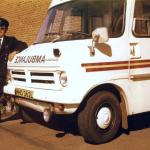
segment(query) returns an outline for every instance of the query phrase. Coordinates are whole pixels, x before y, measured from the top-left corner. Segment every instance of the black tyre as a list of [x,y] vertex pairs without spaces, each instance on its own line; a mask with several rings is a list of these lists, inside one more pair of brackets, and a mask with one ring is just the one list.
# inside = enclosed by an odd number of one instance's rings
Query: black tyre
[[30,116],[32,116],[31,111],[31,110],[25,107],[21,106],[20,107],[20,114],[21,118],[23,121],[24,122],[33,122],[34,121],[32,117]]
[[20,106],[20,111],[19,109],[20,112],[19,113],[21,117],[21,118],[23,121],[24,122],[38,122],[42,120],[41,113],[38,112],[33,110],[26,107]]
[[79,113],[78,118],[78,125],[80,133],[83,137],[84,137],[85,141],[96,144],[104,143],[109,141],[113,139],[116,135],[120,127],[121,117],[121,111],[118,99],[116,97],[113,93],[105,91],[100,91],[102,92],[98,92],[91,96],[87,102],[87,103],[83,110]]

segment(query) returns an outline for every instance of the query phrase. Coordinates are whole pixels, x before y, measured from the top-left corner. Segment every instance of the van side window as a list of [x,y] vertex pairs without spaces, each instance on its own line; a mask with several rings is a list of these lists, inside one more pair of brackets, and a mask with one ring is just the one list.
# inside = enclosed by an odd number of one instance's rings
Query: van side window
[[109,33],[109,37],[118,37],[122,35],[124,30],[124,26],[125,10],[125,1],[123,0],[104,0],[100,0],[102,1],[98,1],[96,5],[95,3],[91,5],[90,4],[91,10],[91,14],[89,14],[91,18],[91,29],[92,31],[97,28],[100,27],[107,27]]
[[133,34],[138,37],[150,37],[150,0],[136,0],[135,5],[134,15],[133,26]]

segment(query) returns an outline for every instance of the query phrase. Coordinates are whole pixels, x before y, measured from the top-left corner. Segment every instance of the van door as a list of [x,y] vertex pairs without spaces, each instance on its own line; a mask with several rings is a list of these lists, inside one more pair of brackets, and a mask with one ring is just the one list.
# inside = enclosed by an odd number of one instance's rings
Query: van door
[[150,89],[150,10],[149,12],[150,5],[150,1],[148,0],[135,0],[135,2],[132,22],[132,26],[130,44],[130,50],[131,48],[130,55],[130,71],[131,87],[132,99],[134,102],[134,113],[138,113],[148,111],[150,111],[150,93],[149,95]]

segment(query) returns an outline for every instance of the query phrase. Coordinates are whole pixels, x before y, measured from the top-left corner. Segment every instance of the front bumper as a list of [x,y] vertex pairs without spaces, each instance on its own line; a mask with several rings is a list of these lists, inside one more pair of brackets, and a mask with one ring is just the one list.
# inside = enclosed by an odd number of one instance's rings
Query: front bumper
[[[13,97],[14,97],[14,101],[20,105],[22,105],[38,111],[41,112],[48,108],[52,109],[53,112],[57,114],[71,114],[75,112],[78,109],[79,105],[79,101],[76,100],[71,97],[72,96],[71,91],[69,95],[68,94],[69,91],[59,91],[47,90],[30,88],[18,86],[14,86],[14,85],[9,84],[5,86],[4,87],[4,93]],[[17,96],[15,92],[16,87],[17,88],[21,88],[20,89],[32,91],[33,95],[32,94],[32,98],[29,98],[21,96]]]

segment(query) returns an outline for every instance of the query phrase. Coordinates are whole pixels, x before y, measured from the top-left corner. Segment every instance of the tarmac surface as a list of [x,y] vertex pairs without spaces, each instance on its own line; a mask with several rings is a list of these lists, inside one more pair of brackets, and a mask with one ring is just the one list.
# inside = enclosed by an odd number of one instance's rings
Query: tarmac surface
[[79,133],[75,122],[72,116],[55,116],[55,117],[50,125],[46,125],[42,122],[30,123],[25,123],[19,118],[15,115],[3,118],[3,120],[0,124],[0,150],[150,150],[150,113],[145,113],[147,114],[138,115],[129,118],[129,133],[122,132],[114,140],[104,144],[99,145],[95,145],[85,142],[82,137]]

